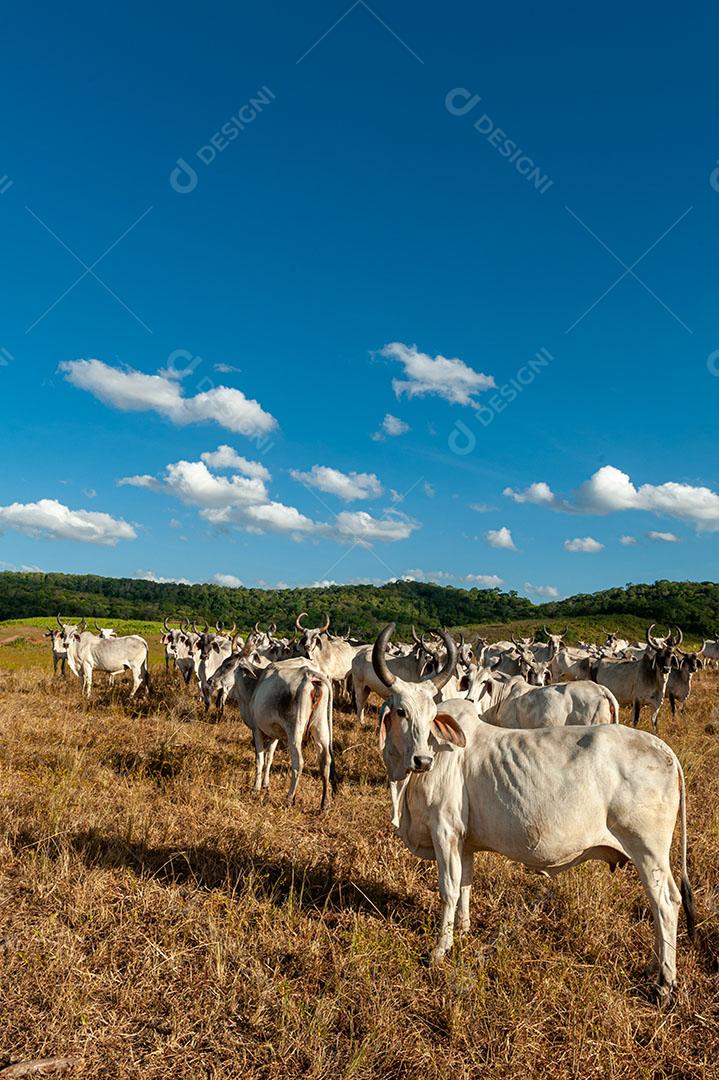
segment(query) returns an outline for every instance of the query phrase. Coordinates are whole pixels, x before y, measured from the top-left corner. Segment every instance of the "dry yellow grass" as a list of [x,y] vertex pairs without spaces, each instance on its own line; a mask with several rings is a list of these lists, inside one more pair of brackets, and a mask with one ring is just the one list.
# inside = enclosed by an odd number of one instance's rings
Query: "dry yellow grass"
[[127,689],[99,686],[91,706],[82,705],[76,679],[52,679],[48,651],[26,665],[0,671],[0,1010],[0,1065],[22,1058],[78,1056],[76,1076],[86,1078],[335,1078],[596,1077],[719,1077],[719,741],[718,674],[703,672],[683,721],[663,715],[664,733],[684,764],[688,782],[691,865],[699,924],[696,946],[689,944],[681,922],[679,949],[680,988],[672,1007],[661,1013],[648,1001],[642,969],[651,948],[651,919],[633,868],[610,874],[604,865],[590,863],[549,882],[491,855],[477,856],[471,929],[450,960],[434,970],[425,963],[439,908],[434,864],[417,862],[391,832],[387,796],[373,729],[359,730],[353,718],[338,712],[335,726],[340,792],[329,815],[318,814],[320,790],[311,749],[296,808],[285,808],[286,756],[278,754],[270,797],[251,794],[253,759],[247,729],[237,720],[209,724],[179,680],[156,670],[151,700],[127,704]]

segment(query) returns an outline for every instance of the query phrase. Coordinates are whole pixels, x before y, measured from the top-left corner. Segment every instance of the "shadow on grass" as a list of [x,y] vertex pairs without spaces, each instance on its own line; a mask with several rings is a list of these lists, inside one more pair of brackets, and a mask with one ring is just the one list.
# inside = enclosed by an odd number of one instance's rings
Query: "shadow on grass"
[[229,854],[205,844],[193,845],[183,848],[164,846],[155,847],[91,829],[62,839],[42,840],[27,834],[19,834],[11,845],[19,854],[29,848],[42,851],[48,858],[59,858],[63,852],[72,851],[90,868],[128,869],[140,878],[157,882],[165,886],[190,886],[207,891],[221,891],[235,897],[250,892],[280,906],[288,903],[307,911],[373,913],[384,918],[393,918],[400,914],[414,921],[425,916],[408,897],[377,883],[348,877],[337,873],[330,858],[325,864],[309,866],[285,857],[273,858],[239,849]]

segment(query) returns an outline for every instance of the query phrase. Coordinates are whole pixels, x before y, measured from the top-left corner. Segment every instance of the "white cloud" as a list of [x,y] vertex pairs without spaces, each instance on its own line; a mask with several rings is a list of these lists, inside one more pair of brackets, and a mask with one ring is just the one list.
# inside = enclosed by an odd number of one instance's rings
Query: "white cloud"
[[262,480],[234,475],[228,478],[212,474],[204,462],[191,462],[182,460],[167,466],[164,487],[186,504],[198,506],[205,508],[260,503],[267,501],[267,490]]
[[545,482],[535,482],[523,491],[516,491],[510,487],[506,487],[503,491],[503,495],[510,497],[517,503],[531,503],[539,505],[555,505],[556,498],[550,487]]
[[424,495],[430,498],[434,497],[436,493],[435,489],[431,483],[425,482],[423,486]]
[[626,546],[637,545],[637,538],[631,535],[624,535],[620,537],[620,544]]
[[660,541],[670,543],[680,543],[681,541],[677,535],[671,532],[649,531],[646,536],[653,541]]
[[82,493],[86,498],[93,499],[96,497],[97,493],[95,489],[91,488],[83,489]]
[[161,482],[156,477],[146,474],[123,477],[117,481],[118,486],[131,486],[141,488],[146,488],[152,490],[161,490],[162,486]]
[[243,581],[236,576],[231,574],[216,573],[213,578],[213,581],[217,584],[225,587],[234,588],[239,588],[243,586]]
[[625,510],[639,510],[675,518],[692,524],[699,531],[719,531],[719,494],[706,487],[674,482],[666,482],[658,485],[646,484],[637,487],[628,475],[612,465],[606,465],[595,472],[576,492],[571,500],[559,498],[545,482],[534,483],[523,492],[507,488],[503,492],[517,502],[533,502],[555,510],[581,514],[602,515]]
[[565,541],[563,546],[566,551],[576,553],[595,553],[601,551],[604,545],[592,537],[588,537],[569,539]]
[[334,527],[340,539],[354,540],[360,543],[369,543],[374,540],[387,541],[396,541],[406,539],[419,527],[417,523],[403,515],[395,513],[380,520],[363,511],[350,512],[345,511],[337,515]]
[[469,504],[469,508],[478,513],[486,513],[494,511],[496,509],[492,505],[485,503],[473,503]]
[[296,480],[306,485],[336,496],[346,501],[350,501],[377,497],[381,495],[383,490],[380,482],[375,474],[351,472],[347,475],[339,470],[326,466],[314,465],[308,473],[293,469],[289,474]]
[[[339,513],[329,522],[315,521],[296,508],[270,499],[264,482],[260,478],[234,475],[228,477],[218,476],[209,470],[205,461],[182,461],[166,465],[164,478],[160,481],[148,476],[124,478],[118,482],[168,492],[186,504],[198,507],[202,518],[218,528],[237,528],[250,533],[286,533],[296,540],[312,536],[344,543],[353,542],[368,546],[374,541],[392,542],[407,538],[420,525],[404,515],[389,510],[382,518],[376,518],[364,511]],[[360,489],[366,498],[372,490],[381,490],[377,478],[369,474],[343,474],[335,470],[326,470],[346,497],[357,497]],[[227,455],[221,453],[220,460],[227,461]],[[213,455],[202,455],[214,459]]]
[[498,587],[504,584],[503,579],[496,575],[474,574],[468,574],[458,579],[464,582],[481,585],[492,588]]
[[490,545],[495,548],[511,550],[517,550],[510,530],[506,527],[502,527],[497,530],[490,530],[485,534],[485,538]]
[[499,576],[492,574],[475,574],[471,573],[460,575],[441,570],[433,571],[425,571],[416,567],[407,571],[403,578],[410,580],[418,580],[434,582],[449,581],[456,581],[463,583],[483,586],[489,588],[496,588],[505,583]]
[[164,375],[149,375],[129,369],[114,368],[95,358],[61,362],[59,368],[71,384],[90,393],[107,405],[126,411],[155,411],[177,425],[183,425],[212,421],[234,432],[248,436],[263,435],[277,427],[277,421],[255,401],[247,398],[240,390],[221,386],[197,394],[193,397],[184,397],[182,384]]
[[176,578],[159,576],[154,572],[150,570],[139,570],[135,571],[134,578],[139,580],[143,580],[155,583],[192,585],[197,584],[185,578]]
[[133,526],[121,519],[117,519],[106,513],[71,509],[54,499],[42,499],[33,503],[16,503],[0,507],[0,531],[11,529],[35,538],[68,539],[88,543],[113,546],[119,541],[136,539],[137,534]]
[[169,522],[170,528],[174,529],[178,529],[182,528],[182,523],[178,519],[172,518]]
[[214,370],[219,373],[240,373],[242,369],[236,366],[226,363],[220,362],[213,365]]
[[249,460],[239,454],[230,446],[222,444],[214,452],[205,452],[200,455],[201,459],[208,467],[220,470],[225,469],[232,469],[251,477],[269,482],[271,478],[269,470],[261,463]]
[[540,596],[545,598],[554,599],[559,597],[560,593],[558,589],[551,585],[535,585],[525,581],[524,586],[525,591],[531,594]]
[[384,437],[397,437],[407,433],[410,429],[410,425],[394,415],[387,413],[384,417],[379,431],[374,433],[371,437],[375,441],[384,441]]
[[432,357],[417,350],[416,345],[408,346],[399,342],[393,342],[384,346],[379,352],[383,357],[400,362],[404,366],[405,379],[393,379],[392,386],[398,398],[405,394],[410,397],[434,394],[453,404],[468,405],[478,409],[477,394],[496,386],[493,377],[477,372],[458,358],[447,358],[441,355]]

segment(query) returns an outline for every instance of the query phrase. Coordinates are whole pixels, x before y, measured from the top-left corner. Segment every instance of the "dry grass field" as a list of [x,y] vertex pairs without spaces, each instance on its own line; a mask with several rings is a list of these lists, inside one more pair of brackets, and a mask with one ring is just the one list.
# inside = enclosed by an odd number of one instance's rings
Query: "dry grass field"
[[416,861],[392,833],[384,776],[373,727],[360,730],[351,715],[337,712],[335,730],[340,792],[329,814],[319,815],[320,786],[311,749],[295,809],[285,808],[286,756],[278,752],[270,796],[251,794],[253,758],[247,729],[232,715],[223,723],[209,723],[186,688],[155,666],[150,700],[128,703],[125,685],[111,690],[98,679],[93,702],[83,705],[75,678],[53,679],[48,647],[28,643],[20,630],[20,641],[0,646],[0,1067],[23,1058],[70,1056],[79,1060],[71,1076],[86,1078],[247,1078],[385,1078],[389,1080],[536,1077],[686,1078],[719,1077],[719,673],[702,672],[684,719],[673,722],[663,710],[663,733],[683,761],[688,785],[690,858],[699,919],[696,944],[688,942],[681,917],[678,963],[681,986],[671,1006],[660,1012],[650,1003],[642,970],[650,950],[653,925],[633,867],[610,874],[605,865],[586,864],[550,882],[492,855],[477,856],[471,930],[441,967],[426,965],[439,908],[434,864]]

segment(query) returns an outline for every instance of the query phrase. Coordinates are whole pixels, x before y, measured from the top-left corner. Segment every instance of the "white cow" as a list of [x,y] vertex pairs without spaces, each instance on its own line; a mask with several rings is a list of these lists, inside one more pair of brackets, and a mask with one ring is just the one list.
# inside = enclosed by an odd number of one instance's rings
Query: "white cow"
[[[455,916],[460,930],[469,928],[469,901],[475,851],[494,851],[549,877],[591,858],[606,861],[612,867],[633,861],[650,904],[655,928],[654,959],[658,977],[657,996],[663,1001],[675,985],[678,906],[683,902],[689,934],[693,933],[693,900],[687,872],[685,777],[673,751],[656,736],[619,725],[598,725],[579,731],[569,726],[528,731],[500,729],[483,723],[466,700],[435,703],[427,685],[406,683],[392,675],[385,662],[385,644],[395,627],[391,623],[378,638],[372,653],[377,672],[391,691],[380,721],[380,745],[389,779],[394,788],[394,821],[405,844],[418,857],[437,861],[442,911],[440,935],[432,956],[439,961],[452,948]],[[681,814],[681,894],[677,887],[670,867],[670,851],[678,810]]]
[[709,664],[719,664],[719,635],[713,640],[705,640],[700,651],[700,656]]
[[149,690],[148,649],[147,643],[142,637],[135,635],[106,639],[102,639],[89,632],[83,632],[69,627],[63,633],[63,644],[67,652],[67,662],[73,674],[80,678],[84,696],[89,698],[91,694],[93,673],[97,670],[106,672],[113,676],[127,670],[131,672],[133,683],[130,697],[134,696],[140,687],[144,684],[145,691]]
[[502,728],[534,729],[543,727],[586,726],[597,724],[615,724],[619,722],[619,706],[615,697],[607,688],[591,682],[574,682],[548,686],[532,687],[524,693],[511,695],[508,699],[481,714],[482,720]]

